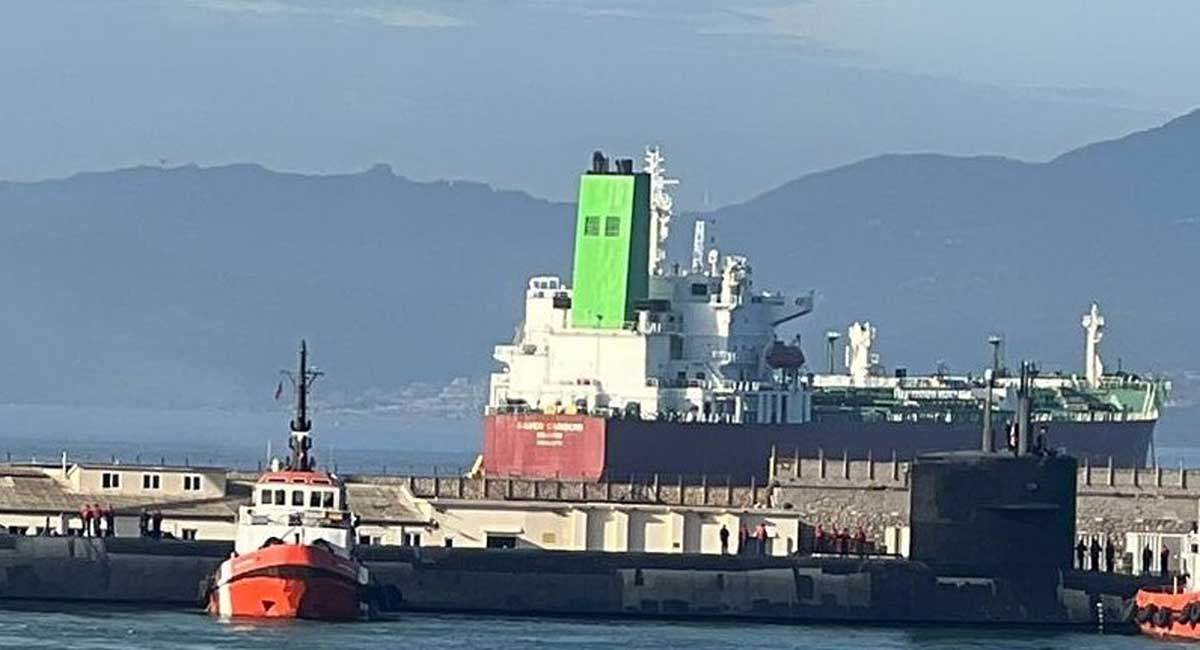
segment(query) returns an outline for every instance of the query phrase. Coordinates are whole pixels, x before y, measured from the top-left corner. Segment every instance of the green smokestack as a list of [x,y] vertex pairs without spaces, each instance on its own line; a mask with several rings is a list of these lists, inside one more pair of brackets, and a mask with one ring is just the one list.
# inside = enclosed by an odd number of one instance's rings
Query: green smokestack
[[618,160],[615,173],[608,170],[608,162],[597,152],[592,171],[581,176],[578,203],[573,277],[572,326],[578,328],[618,329],[635,318],[633,305],[648,296],[650,219],[649,202],[650,178],[648,174],[632,172],[632,161]]

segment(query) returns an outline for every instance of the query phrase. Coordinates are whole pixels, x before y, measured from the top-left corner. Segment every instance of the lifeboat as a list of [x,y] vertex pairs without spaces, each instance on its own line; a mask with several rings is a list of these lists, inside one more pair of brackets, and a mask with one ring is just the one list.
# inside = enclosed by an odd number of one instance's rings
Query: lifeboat
[[301,345],[299,372],[294,375],[298,398],[289,443],[291,454],[286,467],[263,473],[256,482],[251,504],[239,508],[234,553],[219,566],[210,584],[208,611],[217,616],[286,619],[350,620],[362,616],[366,610],[363,595],[370,578],[367,570],[354,557],[354,520],[347,503],[345,485],[333,474],[315,470],[311,454],[311,424],[307,416],[307,394],[319,373],[308,369],[306,345]]

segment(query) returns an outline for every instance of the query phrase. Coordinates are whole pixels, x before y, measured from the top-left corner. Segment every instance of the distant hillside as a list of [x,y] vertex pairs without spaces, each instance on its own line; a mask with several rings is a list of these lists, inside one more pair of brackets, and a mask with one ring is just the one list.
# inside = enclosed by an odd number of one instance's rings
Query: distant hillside
[[[312,342],[316,359],[330,374],[323,397],[358,404],[380,395],[402,399],[410,382],[445,383],[458,376],[480,378],[492,368],[491,345],[510,338],[520,315],[524,282],[535,273],[564,273],[569,266],[573,207],[471,183],[416,183],[380,167],[359,174],[322,176],[276,173],[251,164],[211,168],[136,168],[34,183],[0,183],[0,293],[5,305],[0,327],[0,401],[174,405],[262,403],[303,335]],[[1081,363],[1079,318],[1091,299],[1101,302],[1110,320],[1105,346],[1109,367],[1173,370],[1199,368],[1197,266],[1200,238],[1200,114],[1193,113],[1156,129],[1073,151],[1045,164],[1000,159],[895,154],[800,178],[748,202],[714,212],[722,249],[750,254],[760,288],[817,289],[818,311],[800,322],[810,358],[821,361],[820,332],[862,318],[878,325],[884,363],[927,371],[940,359],[963,371],[983,365],[988,332],[1007,333],[1010,358],[1027,357],[1075,370]],[[445,393],[478,395],[478,386]],[[687,240],[686,224],[679,223],[675,236]]]
[[490,346],[512,336],[526,277],[534,272],[561,272],[567,265],[573,217],[571,207],[471,183],[416,183],[397,176],[384,166],[354,175],[317,176],[277,173],[250,164],[213,168],[137,168],[28,184],[0,183],[0,238],[6,249],[0,260],[0,289],[6,317],[0,322],[0,400],[141,404],[258,404],[274,390],[278,368],[290,367],[299,337],[309,337],[316,361],[330,372],[321,397],[352,401],[371,386],[386,392],[408,382],[481,374],[490,368]]
[[1010,359],[1035,358],[1047,365],[1078,371],[1083,367],[1080,317],[1092,299],[1101,302],[1109,325],[1103,348],[1108,368],[1176,371],[1200,368],[1200,269],[1200,111],[1151,130],[1077,149],[1041,165],[990,157],[963,158],[931,155],[888,155],[798,179],[750,201],[714,212],[724,249],[749,251],[761,285],[818,290],[818,309],[801,328],[809,337],[809,356],[825,359],[817,339],[826,327],[842,329],[853,320],[869,319],[879,328],[878,348],[887,364],[929,371],[940,359],[961,370],[977,369],[986,361],[988,332],[1005,332]]

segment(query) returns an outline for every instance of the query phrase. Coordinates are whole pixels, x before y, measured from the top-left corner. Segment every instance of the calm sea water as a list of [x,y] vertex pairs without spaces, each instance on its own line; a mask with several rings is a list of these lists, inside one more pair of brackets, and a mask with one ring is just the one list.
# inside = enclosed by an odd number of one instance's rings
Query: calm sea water
[[391,621],[337,624],[302,621],[266,623],[223,622],[194,611],[143,610],[72,605],[0,609],[0,648],[48,647],[90,649],[151,648],[188,648],[198,650],[217,648],[336,648],[340,650],[396,647],[474,650],[488,648],[569,648],[576,650],[595,648],[687,648],[691,650],[743,648],[859,650],[920,648],[949,649],[970,648],[1104,650],[1164,647],[1162,643],[1136,636],[1020,629],[862,628],[843,626],[696,623],[421,615],[403,615]]

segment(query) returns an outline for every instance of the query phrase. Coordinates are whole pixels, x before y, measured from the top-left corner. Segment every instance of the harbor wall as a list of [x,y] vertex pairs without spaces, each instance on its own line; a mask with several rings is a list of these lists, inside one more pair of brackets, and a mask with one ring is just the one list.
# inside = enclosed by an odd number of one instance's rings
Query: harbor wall
[[0,536],[0,598],[175,605],[197,605],[203,597],[208,579],[221,560],[229,554],[233,544],[216,542],[166,542],[153,540],[108,538]]
[[[1089,623],[1096,613],[1086,592],[1044,608],[1028,608],[1030,586],[1054,594],[1058,576],[1042,576],[940,577],[922,563],[887,559],[795,558],[780,559],[651,554],[380,547],[369,551],[365,558],[377,580],[401,610],[552,615],[652,616],[812,621],[1027,623]],[[1119,614],[1122,598],[1109,598],[1114,616]],[[1083,602],[1085,607],[1069,607],[1067,600]]]
[[[798,510],[809,526],[821,525],[825,530],[863,527],[869,536],[882,544],[884,532],[888,527],[907,526],[909,519],[909,463],[901,461],[838,457],[806,458],[777,457],[773,463],[771,504],[775,507]],[[1173,533],[1186,533],[1197,520],[1200,501],[1200,469],[1097,466],[1085,464],[1078,467],[1076,479],[1076,529],[1080,535],[1111,536],[1119,550],[1124,551],[1125,533],[1134,531]]]

